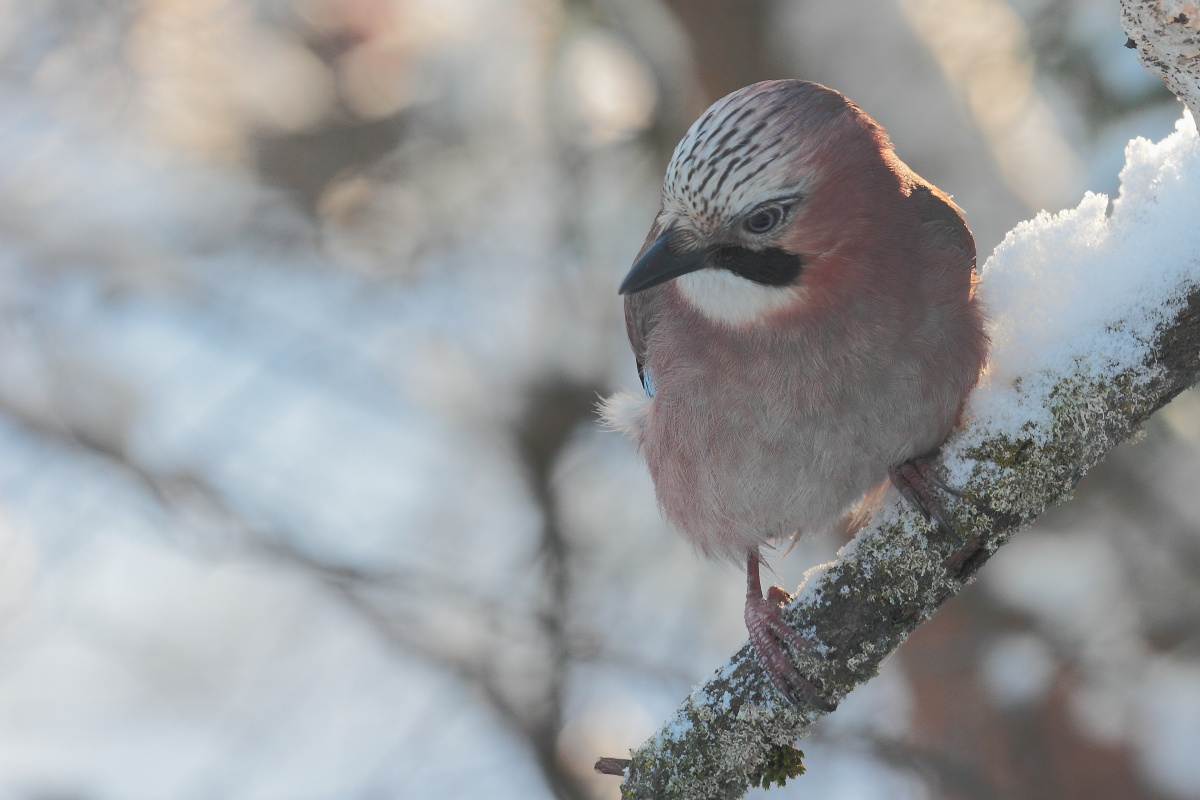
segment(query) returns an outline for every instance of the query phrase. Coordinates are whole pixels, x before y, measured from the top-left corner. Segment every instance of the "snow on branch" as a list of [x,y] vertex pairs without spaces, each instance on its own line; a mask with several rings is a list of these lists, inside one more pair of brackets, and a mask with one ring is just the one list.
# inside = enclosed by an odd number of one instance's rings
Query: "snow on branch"
[[[965,424],[943,448],[939,469],[963,492],[963,502],[949,505],[961,542],[942,535],[894,498],[832,563],[812,569],[787,613],[790,622],[821,649],[819,657],[797,655],[798,667],[835,701],[875,675],[882,661],[943,602],[958,592],[1000,546],[1051,506],[1068,498],[1077,481],[1111,449],[1135,434],[1146,418],[1200,378],[1200,211],[1200,148],[1194,119],[1186,110],[1175,133],[1156,145],[1138,138],[1128,144],[1118,199],[1088,193],[1077,208],[1027,221],[1013,230],[984,266],[980,289],[990,314],[994,358],[967,406]],[[769,686],[747,645],[685,700],[662,729],[633,753],[631,763],[604,759],[603,772],[624,770],[623,797],[632,800],[716,800],[741,797],[749,786],[781,781],[802,771],[794,744],[822,713],[810,707],[789,705]],[[1184,17],[1191,26],[1200,18],[1191,2],[1163,11],[1167,3],[1125,1],[1126,21],[1136,42],[1155,42],[1164,12]],[[1193,29],[1190,84],[1169,82],[1196,109],[1200,103],[1195,68],[1200,61]],[[1166,73],[1178,74],[1174,60],[1161,54],[1150,58]],[[1131,23],[1133,7],[1158,22]]]
[[1158,75],[1172,92],[1188,105],[1194,115],[1200,118],[1200,4],[1195,0],[1121,0],[1122,20],[1131,45],[1137,49],[1139,61],[1152,72]]

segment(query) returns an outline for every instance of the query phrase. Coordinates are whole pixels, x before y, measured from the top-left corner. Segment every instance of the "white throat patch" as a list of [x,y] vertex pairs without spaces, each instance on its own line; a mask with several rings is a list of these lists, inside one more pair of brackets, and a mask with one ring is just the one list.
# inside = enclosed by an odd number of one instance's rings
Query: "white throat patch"
[[763,322],[774,312],[799,302],[802,288],[794,286],[778,287],[759,284],[724,269],[705,268],[676,278],[675,282],[683,298],[707,318],[713,321],[734,327]]

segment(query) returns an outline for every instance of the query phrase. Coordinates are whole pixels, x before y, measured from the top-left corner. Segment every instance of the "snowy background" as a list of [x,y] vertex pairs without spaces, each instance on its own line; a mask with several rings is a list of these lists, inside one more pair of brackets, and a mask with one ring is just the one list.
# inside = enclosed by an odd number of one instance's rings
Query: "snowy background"
[[[621,756],[655,730],[689,688],[744,641],[741,574],[700,560],[660,521],[649,480],[629,442],[597,428],[595,396],[636,382],[614,290],[647,231],[670,148],[707,102],[753,80],[789,75],[842,89],[889,129],[901,157],[965,208],[983,256],[1036,211],[1076,207],[1086,190],[1115,194],[1127,140],[1170,134],[1182,109],[1125,47],[1115,0],[866,0],[850,15],[835,3],[758,0],[3,0],[0,4],[0,800],[616,798],[617,779],[590,773],[598,755]],[[1188,393],[1150,421],[1143,443],[1118,449],[1066,505],[1014,541],[804,744],[810,773],[771,797],[1200,799],[1200,400]],[[808,540],[774,566],[786,586],[842,543]]]

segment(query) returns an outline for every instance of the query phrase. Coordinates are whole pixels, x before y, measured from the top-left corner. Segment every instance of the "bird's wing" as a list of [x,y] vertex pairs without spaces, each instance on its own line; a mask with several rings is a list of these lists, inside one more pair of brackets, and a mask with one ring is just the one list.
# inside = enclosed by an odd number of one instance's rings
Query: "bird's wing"
[[913,204],[923,228],[923,239],[925,243],[941,250],[953,252],[956,261],[961,261],[964,269],[976,270],[976,249],[974,240],[960,210],[944,193],[930,184],[919,182],[912,187],[908,201]]
[[[659,286],[626,295],[624,303],[626,330],[635,358],[640,380],[648,395],[653,396],[655,383],[653,377],[648,373],[646,363],[650,335],[657,321],[660,290]],[[662,224],[657,218],[634,261],[635,265],[657,241],[662,232]]]
[[649,395],[653,396],[654,378],[648,374],[646,364],[648,341],[656,321],[655,307],[658,290],[655,288],[626,296],[624,305],[626,330],[635,358],[640,380]]

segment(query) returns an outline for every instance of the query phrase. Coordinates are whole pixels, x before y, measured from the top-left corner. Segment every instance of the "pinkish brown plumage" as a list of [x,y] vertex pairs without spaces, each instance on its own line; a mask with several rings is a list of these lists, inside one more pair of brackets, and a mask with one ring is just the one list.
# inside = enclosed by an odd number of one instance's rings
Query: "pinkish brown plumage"
[[623,287],[628,332],[648,396],[619,395],[606,403],[605,417],[639,441],[666,517],[705,554],[748,563],[747,625],[762,664],[785,695],[827,705],[786,659],[780,642],[803,648],[805,642],[782,622],[778,589],[763,599],[758,580],[759,551],[766,543],[833,526],[889,476],[906,497],[946,525],[929,483],[938,481],[922,458],[946,439],[987,355],[982,311],[974,295],[975,244],[958,210],[940,190],[920,178],[896,157],[883,129],[843,95],[822,86],[799,81],[772,81],[746,87],[717,102],[695,123],[676,149],[665,179],[661,211]]

